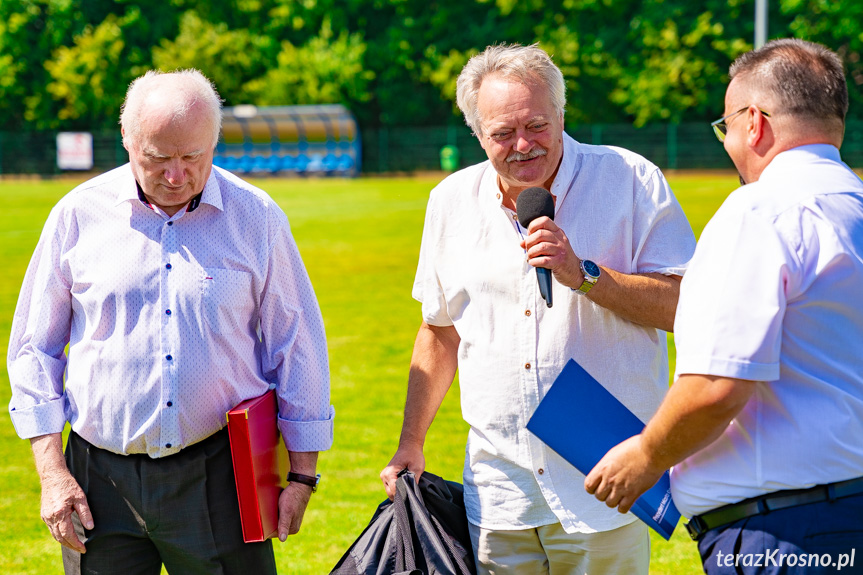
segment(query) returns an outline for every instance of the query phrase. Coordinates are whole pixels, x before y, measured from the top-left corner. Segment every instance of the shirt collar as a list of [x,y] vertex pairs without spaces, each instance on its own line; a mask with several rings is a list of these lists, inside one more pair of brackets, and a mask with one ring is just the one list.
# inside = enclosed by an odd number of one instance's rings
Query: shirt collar
[[[194,211],[201,204],[208,204],[223,212],[223,202],[220,188],[216,174],[217,169],[214,165],[202,192],[191,201],[188,212]],[[144,202],[143,195],[137,182],[131,170],[131,164],[126,164],[127,173],[119,187],[116,205],[133,200]]]
[[576,174],[576,161],[578,153],[577,150],[578,145],[576,141],[563,131],[562,137],[563,141],[563,149],[561,162],[556,175],[552,184],[550,192],[555,198],[555,215],[559,212],[569,190],[572,186],[570,185]]
[[115,205],[134,200],[138,200],[138,188],[136,180],[131,170],[131,164],[126,164],[123,168],[125,169],[125,173],[118,186],[119,188]]
[[836,162],[841,162],[840,152],[836,147],[830,144],[809,144],[784,151],[778,154],[764,169],[759,179],[760,180],[766,176],[768,178],[785,173],[788,167],[812,162],[818,160],[826,160]]
[[[563,149],[561,162],[551,187],[550,192],[555,198],[555,214],[557,214],[571,186],[570,184],[576,173],[576,161],[578,153],[577,149],[578,143],[565,132],[562,134],[563,144]],[[490,175],[493,176],[487,180],[488,183],[487,188],[498,205],[502,204],[502,194],[499,187],[499,176],[493,168]]]
[[218,169],[214,164],[211,170],[207,181],[202,192],[202,196],[200,202],[208,204],[223,212],[224,210],[221,191],[216,173]]

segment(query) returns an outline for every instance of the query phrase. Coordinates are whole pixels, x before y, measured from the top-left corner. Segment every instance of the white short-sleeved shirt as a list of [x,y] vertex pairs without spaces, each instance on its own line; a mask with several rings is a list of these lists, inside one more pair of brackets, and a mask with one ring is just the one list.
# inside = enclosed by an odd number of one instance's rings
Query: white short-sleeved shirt
[[[527,421],[567,361],[573,357],[645,422],[655,412],[668,386],[666,334],[660,330],[635,325],[553,281],[554,307],[547,308],[539,293],[535,271],[519,244],[524,233],[511,210],[503,208],[496,172],[488,161],[452,174],[431,192],[413,296],[422,303],[423,320],[434,326],[454,325],[461,339],[458,354],[463,418],[470,424],[464,476],[466,506],[470,522],[491,529],[519,529],[560,522],[568,532],[606,531],[634,521],[633,515],[623,516],[584,491],[584,476],[526,430]],[[627,274],[653,272],[682,275],[694,249],[694,238],[684,214],[659,170],[641,157],[618,148],[583,145],[564,135],[563,159],[551,191],[556,198],[555,221],[565,232],[578,256]],[[590,429],[573,426],[589,442]]]
[[15,313],[7,358],[12,394],[9,411],[17,432],[23,439],[62,431],[67,421],[78,434],[97,447],[121,454],[147,453],[152,457],[171,455],[225,427],[225,413],[242,400],[259,396],[275,383],[279,400],[279,429],[291,451],[321,451],[332,445],[334,411],[329,402],[329,372],[324,328],[318,304],[283,211],[263,191],[214,166],[201,195],[171,217],[141,200],[135,179],[128,164],[82,184],[58,202],[48,218],[26,274]]
[[755,394],[717,440],[672,469],[673,500],[687,517],[754,496],[785,489],[796,489],[863,476],[863,183],[841,160],[837,148],[827,145],[809,145],[782,152],[769,164],[758,181],[732,193],[703,232],[689,270],[683,282],[675,326],[676,374],[703,374],[758,381]]

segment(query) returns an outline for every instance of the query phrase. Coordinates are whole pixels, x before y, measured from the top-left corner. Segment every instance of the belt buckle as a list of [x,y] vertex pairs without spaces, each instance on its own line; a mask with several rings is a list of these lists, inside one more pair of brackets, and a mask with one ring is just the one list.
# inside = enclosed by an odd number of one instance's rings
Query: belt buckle
[[703,519],[699,516],[693,516],[690,521],[684,524],[685,527],[691,539],[697,542],[700,538],[708,529]]

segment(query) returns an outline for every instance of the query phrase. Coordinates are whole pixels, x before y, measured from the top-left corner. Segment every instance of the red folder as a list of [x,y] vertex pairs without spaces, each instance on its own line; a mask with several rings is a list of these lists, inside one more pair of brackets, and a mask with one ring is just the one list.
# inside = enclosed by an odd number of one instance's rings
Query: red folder
[[278,517],[278,498],[285,485],[289,465],[287,452],[277,426],[277,404],[275,390],[271,389],[262,396],[242,402],[226,413],[244,542],[260,542],[277,535]]

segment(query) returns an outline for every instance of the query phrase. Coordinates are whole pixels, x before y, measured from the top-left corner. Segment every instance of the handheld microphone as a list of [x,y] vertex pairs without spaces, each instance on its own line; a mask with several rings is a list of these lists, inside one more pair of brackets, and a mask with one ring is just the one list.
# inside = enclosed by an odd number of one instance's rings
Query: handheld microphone
[[[533,220],[543,216],[554,219],[554,200],[549,191],[540,187],[531,187],[522,191],[518,196],[516,210],[519,223],[526,229]],[[541,295],[549,308],[553,306],[552,293],[551,270],[540,267],[535,267]]]

